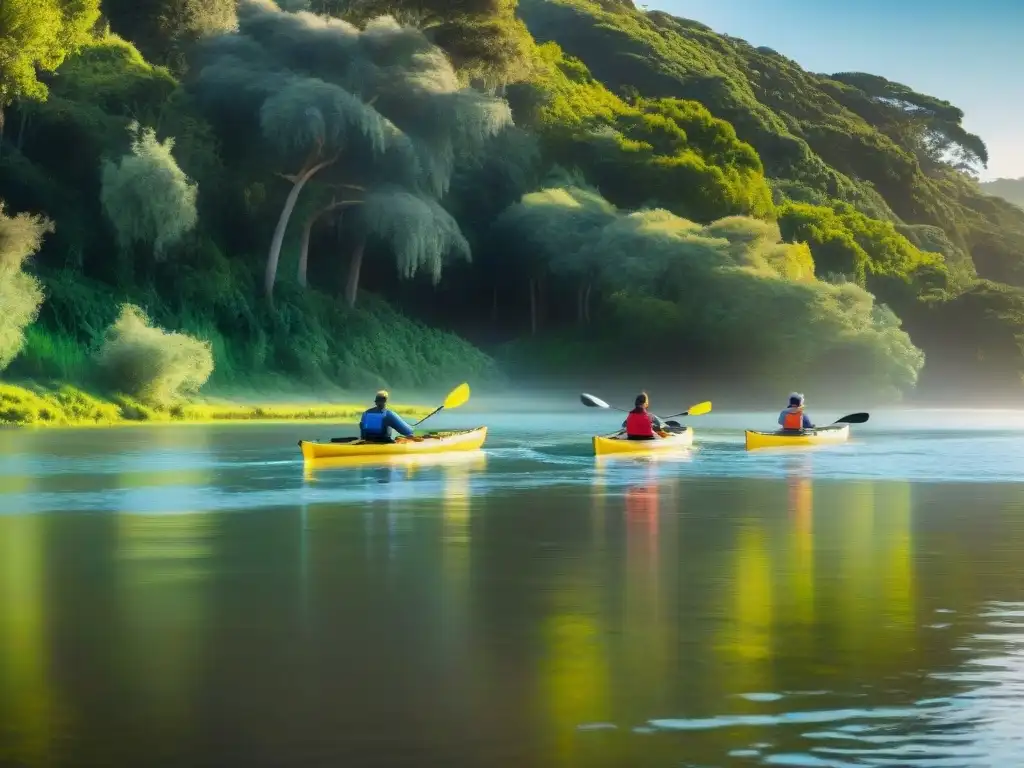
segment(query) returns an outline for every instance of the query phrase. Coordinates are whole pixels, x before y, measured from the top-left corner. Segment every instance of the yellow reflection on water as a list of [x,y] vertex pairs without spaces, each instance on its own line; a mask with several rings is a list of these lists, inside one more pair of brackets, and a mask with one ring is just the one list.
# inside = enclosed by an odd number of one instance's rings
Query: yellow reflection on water
[[190,694],[198,681],[204,637],[209,619],[208,609],[210,572],[208,562],[215,555],[216,525],[210,514],[166,515],[119,515],[117,527],[117,560],[119,615],[123,636],[117,646],[124,653],[132,684],[142,689],[140,699],[152,710],[146,714],[160,719],[162,730],[173,733],[190,723]]
[[[147,716],[160,723],[162,737],[172,739],[184,734],[194,721],[192,695],[199,680],[206,629],[209,623],[210,560],[216,555],[217,516],[196,510],[196,503],[215,483],[213,460],[202,461],[202,468],[183,472],[174,468],[174,462],[151,467],[146,472],[130,469],[118,477],[118,486],[132,490],[123,499],[121,514],[117,515],[115,551],[120,628],[123,633],[117,647],[122,650],[131,685],[138,688],[138,701],[145,702]],[[204,430],[169,429],[153,430],[152,447],[174,451],[186,449],[193,461],[197,452],[207,452],[209,434]],[[155,496],[167,512],[147,513]]]
[[445,586],[446,603],[453,615],[463,619],[468,608],[470,581],[472,533],[471,529],[473,500],[470,480],[473,473],[483,471],[486,467],[486,454],[482,453],[461,461],[445,463],[441,468],[444,486],[442,502],[443,514],[442,537],[442,564]]
[[597,619],[598,611],[585,611],[567,605],[544,620],[543,629],[545,653],[541,675],[544,699],[552,732],[549,753],[553,764],[566,765],[578,764],[581,746],[577,731],[580,725],[607,721],[611,718],[609,660],[603,641],[603,629]]
[[44,564],[45,554],[43,518],[36,516],[0,516],[0,680],[0,764],[35,766],[49,764],[49,754],[53,736],[56,703],[48,672],[48,647]]
[[814,490],[811,478],[812,459],[809,455],[791,458],[787,469],[787,482],[790,540],[789,546],[788,593],[791,601],[789,609],[791,619],[804,627],[809,627],[815,621],[815,560],[814,537]]

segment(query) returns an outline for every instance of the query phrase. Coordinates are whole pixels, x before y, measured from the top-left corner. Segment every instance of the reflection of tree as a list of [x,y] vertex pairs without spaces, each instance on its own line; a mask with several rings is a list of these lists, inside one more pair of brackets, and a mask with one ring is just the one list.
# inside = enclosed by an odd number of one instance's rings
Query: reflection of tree
[[48,762],[56,706],[47,668],[50,648],[47,638],[46,598],[43,572],[45,552],[43,518],[35,515],[0,515],[0,764],[35,766]]
[[161,736],[170,740],[181,738],[194,721],[194,693],[199,680],[203,642],[209,618],[209,560],[217,553],[214,544],[217,533],[214,516],[207,514],[132,515],[124,514],[118,517],[117,535],[118,589],[123,636],[116,642],[131,685],[143,689],[131,699],[144,702],[146,720],[159,723]]

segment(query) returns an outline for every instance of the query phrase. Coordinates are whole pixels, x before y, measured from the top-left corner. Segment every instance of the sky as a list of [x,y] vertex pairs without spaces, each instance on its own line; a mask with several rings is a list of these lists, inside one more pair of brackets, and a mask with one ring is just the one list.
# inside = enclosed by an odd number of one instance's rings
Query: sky
[[826,73],[858,71],[879,75],[950,102],[965,112],[964,128],[981,136],[989,148],[990,164],[982,179],[1024,177],[1024,0],[755,0],[634,0],[637,4],[701,22],[715,30],[743,39],[756,46],[769,46],[813,72]]

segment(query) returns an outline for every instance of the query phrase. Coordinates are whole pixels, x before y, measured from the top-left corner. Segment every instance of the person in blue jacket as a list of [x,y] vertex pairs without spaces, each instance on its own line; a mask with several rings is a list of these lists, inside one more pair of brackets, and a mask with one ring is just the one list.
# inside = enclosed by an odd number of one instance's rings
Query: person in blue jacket
[[399,416],[387,408],[388,392],[381,389],[376,395],[374,407],[365,411],[360,420],[360,439],[368,442],[389,443],[394,443],[393,430],[406,437],[412,437],[414,433],[412,428]]
[[805,399],[803,394],[794,392],[790,394],[788,407],[781,412],[778,419],[778,423],[786,431],[798,431],[814,429],[814,425],[804,410],[804,405]]

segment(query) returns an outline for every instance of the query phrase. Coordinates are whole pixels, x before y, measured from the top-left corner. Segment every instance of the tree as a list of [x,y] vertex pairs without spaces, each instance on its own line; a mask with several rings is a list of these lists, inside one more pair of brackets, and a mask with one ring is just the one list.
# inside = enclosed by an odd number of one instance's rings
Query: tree
[[54,72],[65,59],[87,41],[90,33],[99,16],[99,0],[4,0],[0,5],[0,139],[2,139],[3,112],[15,100],[25,98],[40,101],[46,98],[49,89],[37,77],[38,70]]
[[137,244],[151,245],[156,260],[165,259],[168,249],[194,228],[197,222],[196,203],[198,188],[179,167],[172,154],[174,143],[172,137],[160,143],[152,129],[132,123],[129,128],[132,138],[131,151],[117,162],[105,161],[102,171],[101,202],[104,212],[113,225],[122,251],[127,252]]
[[22,213],[14,216],[4,214],[4,205],[0,200],[0,370],[5,369],[23,348],[25,329],[36,317],[44,297],[38,280],[22,270],[25,262],[40,249],[44,236],[54,231],[54,224],[45,218]]
[[136,44],[149,61],[178,68],[184,66],[186,47],[203,37],[230,29],[235,23],[235,0],[149,0],[143,3],[138,0],[103,0],[102,12],[114,33]]
[[914,152],[919,159],[935,165],[946,164],[964,172],[972,172],[979,167],[988,167],[988,150],[981,138],[966,131],[962,125],[964,112],[947,101],[916,92],[907,86],[879,76],[857,72],[831,74],[833,80],[857,89],[872,106],[870,113],[857,101],[849,102],[853,108],[869,117],[902,146]]
[[[366,190],[403,188],[408,194],[437,198],[446,193],[457,156],[474,149],[512,122],[507,103],[461,87],[448,59],[416,29],[405,27],[386,17],[371,21],[362,30],[340,20],[283,11],[265,0],[244,0],[239,4],[239,32],[212,40],[205,44],[196,88],[205,109],[223,125],[259,125],[259,143],[299,170],[284,176],[293,185],[282,208],[268,254],[264,283],[265,296],[271,301],[287,225],[304,186],[329,168],[325,182]],[[446,223],[429,224],[419,215],[399,220],[409,227],[427,226],[422,233],[391,239],[393,243],[432,243],[439,246],[447,240],[429,234],[448,230]],[[351,270],[358,275],[364,243],[357,244]],[[439,212],[441,208],[426,201],[415,210]],[[412,254],[399,254],[399,262],[416,261]],[[366,219],[380,224],[378,215]]]

